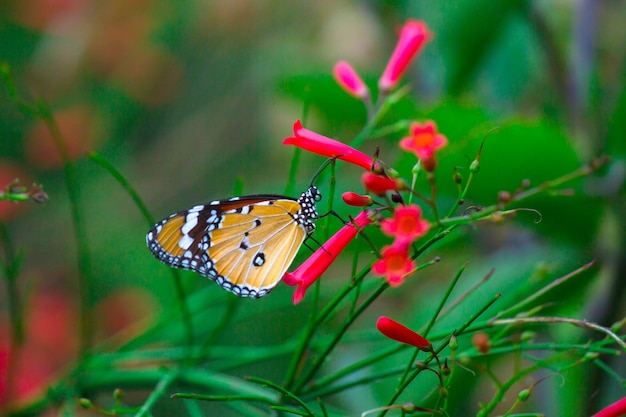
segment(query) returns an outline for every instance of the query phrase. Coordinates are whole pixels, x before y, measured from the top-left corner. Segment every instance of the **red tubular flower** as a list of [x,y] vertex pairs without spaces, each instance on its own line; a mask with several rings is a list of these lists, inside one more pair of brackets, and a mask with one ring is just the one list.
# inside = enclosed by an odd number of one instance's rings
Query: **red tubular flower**
[[625,397],[609,405],[596,413],[591,417],[618,417],[626,415],[626,397]]
[[373,200],[371,196],[367,195],[360,195],[356,193],[352,192],[346,192],[342,194],[342,200],[348,205],[358,207],[365,207],[373,205]]
[[404,281],[404,277],[408,274],[414,271],[416,266],[414,262],[409,256],[408,245],[400,242],[396,242],[392,245],[383,247],[382,258],[373,263],[372,268],[372,274],[379,276],[384,276],[389,284],[394,287],[401,285]]
[[389,191],[398,191],[404,189],[405,185],[401,180],[395,179],[390,178],[382,175],[375,174],[371,172],[367,172],[362,175],[362,182],[366,190],[378,196],[383,196]]
[[432,351],[432,345],[427,339],[403,325],[385,316],[381,316],[377,321],[376,326],[380,333],[389,338],[398,342],[414,346],[423,351]]
[[393,53],[379,81],[379,89],[384,92],[393,89],[397,84],[411,61],[425,43],[430,40],[432,36],[424,22],[416,20],[408,20],[401,29],[400,37]]
[[307,151],[320,155],[332,158],[336,158],[359,166],[369,171],[372,168],[373,162],[372,158],[357,150],[343,143],[303,128],[299,119],[293,124],[294,136],[285,138],[282,144],[290,145],[294,145]]
[[402,138],[399,145],[401,149],[414,152],[419,159],[426,160],[431,159],[434,155],[436,151],[447,145],[447,138],[437,132],[437,127],[434,121],[429,120],[422,124],[416,122],[411,124],[410,129],[411,136]]
[[351,65],[345,61],[340,61],[333,67],[333,75],[338,84],[347,92],[351,95],[362,100],[366,99],[369,95],[369,89]]
[[343,227],[327,241],[294,271],[285,273],[283,277],[283,282],[288,285],[293,286],[297,286],[293,296],[293,304],[297,304],[304,298],[306,291],[327,269],[348,244],[355,238],[359,230],[372,222],[369,211],[362,211],[354,220]]
[[428,222],[422,218],[422,211],[420,207],[414,204],[407,206],[400,206],[394,211],[394,215],[392,219],[384,219],[381,224],[381,229],[386,235],[394,237],[397,242],[401,242],[407,244],[411,243],[428,232],[430,226]]

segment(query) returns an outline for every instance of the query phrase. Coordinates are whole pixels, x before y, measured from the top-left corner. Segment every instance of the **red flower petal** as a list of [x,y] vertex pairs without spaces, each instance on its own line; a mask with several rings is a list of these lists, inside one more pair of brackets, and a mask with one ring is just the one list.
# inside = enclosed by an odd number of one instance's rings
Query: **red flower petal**
[[425,160],[433,157],[436,151],[447,145],[447,139],[444,135],[438,134],[436,125],[434,121],[429,120],[422,124],[416,122],[411,124],[410,129],[411,136],[401,139],[399,145],[401,149],[408,151],[414,152],[418,158]]
[[395,287],[401,285],[404,281],[404,277],[415,270],[415,263],[409,256],[408,245],[403,242],[394,242],[393,245],[384,247],[382,253],[382,258],[373,263],[372,268],[372,274],[379,276],[384,276],[389,284]]
[[293,303],[297,304],[304,298],[306,291],[329,267],[343,250],[356,236],[359,230],[372,222],[368,211],[363,211],[351,222],[347,224],[327,241],[294,271],[285,273],[283,277],[283,282],[288,285],[293,286],[297,286],[293,296]]
[[283,144],[296,146],[312,153],[332,158],[336,158],[359,166],[369,171],[373,166],[373,162],[372,158],[346,144],[324,136],[310,130],[303,128],[299,119],[293,124],[294,136],[285,138]]
[[432,351],[432,345],[427,339],[403,325],[390,318],[382,315],[377,321],[376,326],[380,333],[393,340],[414,346],[424,351]]
[[407,244],[411,243],[428,232],[430,226],[428,222],[422,218],[422,211],[420,207],[416,205],[411,205],[407,206],[399,206],[394,212],[394,218],[382,220],[381,229],[386,235],[394,237],[398,242],[402,242]]
[[626,397],[625,397],[609,405],[598,412],[591,417],[618,417],[626,415]]

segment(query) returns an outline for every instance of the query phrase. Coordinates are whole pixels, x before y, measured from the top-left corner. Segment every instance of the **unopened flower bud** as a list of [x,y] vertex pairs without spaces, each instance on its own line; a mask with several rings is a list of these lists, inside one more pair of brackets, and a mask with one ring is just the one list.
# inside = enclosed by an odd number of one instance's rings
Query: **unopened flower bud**
[[360,195],[356,193],[352,192],[346,192],[342,194],[342,200],[348,205],[358,207],[365,207],[373,205],[373,198],[368,195]]

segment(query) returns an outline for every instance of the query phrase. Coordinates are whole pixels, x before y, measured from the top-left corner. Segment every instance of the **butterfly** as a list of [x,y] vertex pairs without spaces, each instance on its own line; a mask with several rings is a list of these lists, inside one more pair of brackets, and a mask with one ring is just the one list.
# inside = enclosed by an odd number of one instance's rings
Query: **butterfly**
[[304,241],[315,231],[315,220],[319,218],[315,203],[321,200],[321,195],[317,187],[311,185],[298,199],[270,194],[245,196],[213,201],[175,213],[157,223],[146,235],[147,246],[157,259],[172,267],[192,270],[215,281],[223,288],[239,296],[259,298],[265,295],[275,287],[291,264]]

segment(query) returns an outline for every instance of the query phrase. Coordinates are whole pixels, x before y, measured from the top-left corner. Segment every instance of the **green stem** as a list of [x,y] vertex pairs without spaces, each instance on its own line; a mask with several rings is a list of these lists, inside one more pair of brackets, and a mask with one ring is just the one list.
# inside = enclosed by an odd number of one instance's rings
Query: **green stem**
[[378,287],[350,316],[348,316],[335,335],[333,339],[326,348],[316,359],[308,370],[303,375],[294,387],[294,392],[298,393],[303,387],[316,373],[322,365],[330,353],[338,343],[347,330],[357,317],[383,293],[390,285],[385,282]]
[[[122,187],[129,195],[142,214],[146,222],[148,227],[152,227],[155,222],[146,205],[132,185],[126,179],[120,171],[118,170],[97,152],[91,151],[88,155],[90,159],[108,172]],[[185,329],[186,341],[188,347],[194,346],[194,335],[191,317],[186,301],[187,296],[179,271],[171,267],[171,273],[175,288],[178,307],[182,317]]]
[[76,165],[70,160],[64,137],[48,105],[41,100],[37,106],[38,114],[47,126],[62,160],[70,204],[72,221],[76,246],[79,278],[78,279],[78,286],[80,297],[80,354],[85,355],[90,348],[93,340],[94,319],[93,312],[90,307],[91,297],[91,263],[88,236],[83,218],[80,197],[80,189]]
[[[452,336],[460,336],[471,324],[500,298],[501,294],[496,294],[493,298],[467,320],[463,326],[444,339],[434,351],[425,360],[424,364],[428,365],[431,361],[435,359],[435,355],[437,355],[447,347]],[[421,367],[413,372],[408,378],[399,385],[394,394],[388,402],[388,406],[392,406],[404,391],[421,372],[425,368]],[[381,417],[385,415],[387,411],[382,411]]]
[[314,415],[313,411],[298,397],[288,390],[279,385],[267,380],[261,378],[253,377],[247,377],[246,379],[252,382],[258,383],[269,387],[278,392],[283,396],[289,398],[298,404],[306,411],[309,416],[313,417]]
[[177,371],[171,370],[164,375],[146,400],[143,404],[138,412],[134,417],[142,417],[150,415],[150,411],[154,406],[158,400],[162,398],[165,394],[165,392],[169,387],[176,379],[177,375]]

